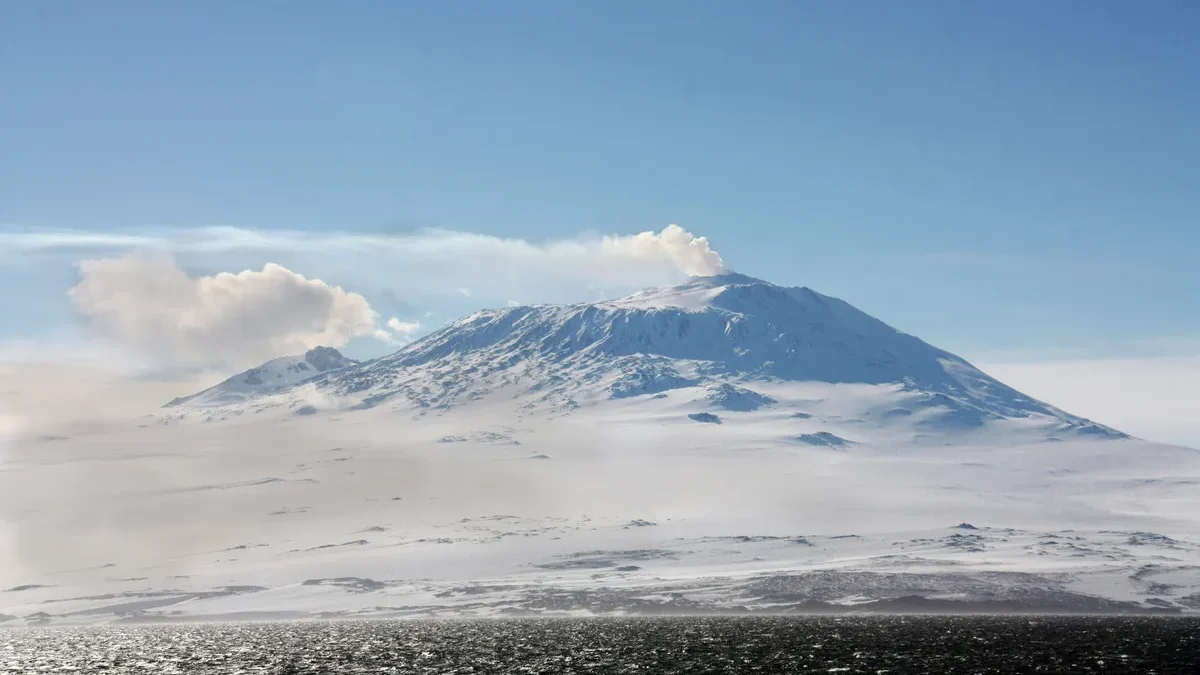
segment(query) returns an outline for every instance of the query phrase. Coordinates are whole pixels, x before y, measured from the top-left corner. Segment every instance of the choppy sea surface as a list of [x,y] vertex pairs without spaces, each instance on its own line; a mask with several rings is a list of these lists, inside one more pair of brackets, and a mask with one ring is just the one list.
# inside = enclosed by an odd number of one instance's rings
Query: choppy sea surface
[[318,673],[931,673],[1200,673],[1200,618],[1084,618],[1026,617],[865,617],[577,619],[331,622],[36,628],[0,631],[0,673],[266,673],[281,674]]

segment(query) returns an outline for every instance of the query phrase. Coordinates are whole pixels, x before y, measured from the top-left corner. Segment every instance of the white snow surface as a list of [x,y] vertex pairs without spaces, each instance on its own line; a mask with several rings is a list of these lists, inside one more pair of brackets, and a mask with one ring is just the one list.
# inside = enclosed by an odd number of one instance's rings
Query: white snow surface
[[[331,368],[281,387],[260,387],[241,376],[144,418],[64,436],[18,437],[0,458],[0,626],[128,620],[498,615],[532,613],[848,610],[864,611],[952,602],[991,609],[1196,611],[1200,603],[1200,452],[1134,439],[1019,394],[954,356],[884,325],[839,300],[726,274],[609,303],[483,310],[380,360]],[[264,365],[265,373],[288,372],[292,360]],[[716,414],[721,424],[696,423],[700,413]]]

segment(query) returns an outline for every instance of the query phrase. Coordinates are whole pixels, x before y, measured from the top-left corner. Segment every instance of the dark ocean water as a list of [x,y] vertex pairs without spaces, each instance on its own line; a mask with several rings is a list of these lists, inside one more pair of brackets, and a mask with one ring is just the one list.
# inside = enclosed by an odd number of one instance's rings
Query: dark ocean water
[[287,673],[874,673],[1148,673],[1197,675],[1200,671],[1200,618],[911,617],[806,617],[792,618],[568,619],[469,621],[406,621],[126,626],[64,629],[46,628],[0,631],[0,673]]

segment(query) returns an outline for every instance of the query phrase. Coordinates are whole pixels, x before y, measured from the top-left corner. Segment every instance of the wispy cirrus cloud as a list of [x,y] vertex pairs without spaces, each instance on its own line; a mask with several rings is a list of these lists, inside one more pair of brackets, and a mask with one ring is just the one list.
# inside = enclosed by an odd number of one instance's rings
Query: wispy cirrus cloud
[[18,252],[102,250],[141,248],[165,248],[166,239],[160,236],[128,233],[31,227],[9,227],[0,230],[0,249]]
[[75,252],[154,249],[177,253],[265,252],[388,254],[402,260],[474,263],[486,260],[494,265],[515,268],[532,266],[537,270],[555,269],[604,278],[607,271],[672,270],[691,275],[714,275],[727,269],[721,258],[705,237],[697,236],[674,224],[657,232],[649,231],[631,235],[590,235],[539,242],[523,239],[438,229],[393,233],[246,229],[230,227],[175,228],[151,228],[108,232],[85,230],[10,227],[0,231],[0,248],[21,252]]

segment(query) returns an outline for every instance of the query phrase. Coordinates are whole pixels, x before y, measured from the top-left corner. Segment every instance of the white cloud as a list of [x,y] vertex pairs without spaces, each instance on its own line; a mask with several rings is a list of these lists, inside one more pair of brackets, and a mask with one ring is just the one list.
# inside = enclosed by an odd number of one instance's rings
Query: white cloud
[[677,225],[671,224],[658,233],[645,232],[629,237],[605,237],[602,241],[602,250],[606,255],[654,262],[669,261],[688,275],[711,276],[725,272],[725,266],[717,252],[713,250],[705,237],[697,237]]
[[981,365],[981,369],[1016,389],[1070,412],[1149,440],[1200,447],[1200,371],[1200,356],[1165,357],[1086,359]]
[[521,306],[519,302],[515,300],[508,300],[507,302],[507,306],[510,307],[516,307]]
[[420,322],[408,322],[400,321],[397,317],[392,317],[386,323],[387,327],[396,333],[404,335],[410,335],[420,330],[421,326]]
[[131,234],[97,231],[75,230],[62,230],[39,227],[0,231],[0,248],[23,252],[63,249],[120,249],[143,248],[164,248],[166,241],[160,236],[141,234]]
[[457,293],[465,297],[470,297],[472,294],[471,289],[462,287],[456,289]]
[[168,256],[135,255],[79,262],[80,281],[68,293],[71,302],[97,336],[151,358],[163,365],[185,367],[243,367],[285,354],[301,353],[318,345],[340,347],[355,336],[375,334],[378,316],[364,297],[316,279],[308,279],[280,265],[268,263],[259,271],[249,270],[205,276],[189,276]]
[[726,266],[705,237],[697,237],[678,225],[669,225],[659,232],[648,231],[633,235],[583,235],[575,238],[538,242],[480,234],[434,229],[388,234],[245,229],[228,227],[176,228],[118,232],[32,228],[0,230],[0,248],[19,252],[154,249],[175,253],[287,252],[331,254],[341,252],[371,255],[385,255],[395,260],[429,264],[433,270],[445,271],[446,266],[479,271],[481,277],[530,273],[537,275],[553,274],[600,281],[611,280],[639,285],[646,280],[660,280],[663,272],[713,276],[726,270]]

